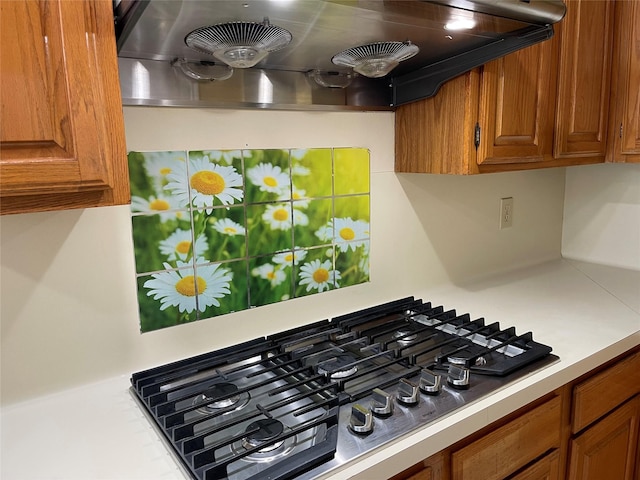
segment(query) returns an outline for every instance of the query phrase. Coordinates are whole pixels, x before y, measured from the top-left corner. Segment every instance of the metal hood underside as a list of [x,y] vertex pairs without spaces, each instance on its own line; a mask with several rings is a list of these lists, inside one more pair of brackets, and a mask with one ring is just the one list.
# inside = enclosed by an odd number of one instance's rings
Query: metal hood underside
[[[553,34],[553,24],[561,20],[566,10],[562,0],[182,0],[120,0],[115,9],[121,87],[124,105],[147,105],[246,108],[271,108],[301,110],[329,109],[382,110],[435,95],[442,83],[464,72],[511,52],[550,38]],[[228,68],[212,55],[194,50],[185,44],[185,37],[199,27],[235,22],[263,23],[266,18],[270,24],[290,31],[292,39],[287,46],[271,53],[252,68],[235,68],[229,79],[208,81],[196,80],[185,75],[176,62],[178,58],[195,68]],[[419,47],[417,55],[403,61],[383,78],[370,78],[354,73],[351,68],[334,64],[331,59],[337,54],[351,48],[381,42],[408,42]],[[474,26],[465,30],[446,29],[444,25],[461,20],[472,22]]]

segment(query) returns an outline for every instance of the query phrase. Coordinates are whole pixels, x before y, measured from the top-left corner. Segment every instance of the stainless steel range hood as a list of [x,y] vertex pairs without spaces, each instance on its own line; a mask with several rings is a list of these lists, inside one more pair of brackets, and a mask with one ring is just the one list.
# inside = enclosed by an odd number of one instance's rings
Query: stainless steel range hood
[[[303,110],[330,109],[383,110],[435,95],[442,83],[464,72],[511,52],[550,38],[553,34],[553,24],[561,20],[566,10],[562,0],[194,0],[120,0],[115,7],[121,87],[124,105],[145,105],[250,108],[269,108]],[[230,68],[212,55],[195,50],[185,43],[185,37],[200,27],[238,22],[271,24],[291,33],[291,40],[288,45],[270,53],[252,68]],[[354,72],[351,67],[336,64],[331,60],[339,53],[359,46],[376,45],[382,42],[403,42],[417,46],[420,52],[401,62],[388,74],[380,78],[369,78]],[[232,71],[231,77],[223,80],[196,80],[197,75],[186,75],[181,65],[205,73],[216,70]],[[462,23],[464,29],[458,30],[451,27],[452,22]]]

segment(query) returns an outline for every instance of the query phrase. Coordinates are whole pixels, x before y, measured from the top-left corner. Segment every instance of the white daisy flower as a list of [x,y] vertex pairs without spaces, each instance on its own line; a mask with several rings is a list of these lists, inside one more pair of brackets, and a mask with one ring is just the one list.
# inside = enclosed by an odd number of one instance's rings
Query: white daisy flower
[[167,255],[168,261],[177,260],[185,261],[192,256],[200,256],[204,254],[208,248],[206,237],[202,234],[197,238],[192,253],[192,237],[191,230],[183,230],[179,229],[174,232],[166,239],[160,242],[159,247],[162,254]]
[[289,192],[290,180],[288,174],[282,170],[279,166],[266,163],[261,163],[256,166],[248,170],[247,174],[252,183],[260,188],[261,191],[280,194],[285,194]]
[[228,218],[222,218],[220,219],[211,219],[210,222],[212,222],[213,228],[220,233],[231,236],[240,235],[245,235],[246,233],[245,227],[234,221]]
[[293,207],[299,209],[304,209],[308,208],[310,201],[306,196],[306,191],[302,189],[299,189],[292,185],[292,190],[291,195],[287,192],[279,196],[277,200],[290,200],[288,199],[294,200]]
[[287,230],[291,229],[292,223],[292,219],[291,208],[289,204],[271,204],[266,206],[266,208],[262,216],[263,221],[268,224],[272,230]]
[[369,223],[361,220],[354,220],[347,217],[345,218],[335,218],[331,220],[324,226],[317,230],[315,234],[320,240],[327,241],[331,239],[337,244],[340,251],[345,252],[349,249],[354,251],[365,243],[369,238]]
[[330,220],[327,224],[319,228],[314,234],[322,241],[327,242],[333,240],[333,224]]
[[306,214],[299,210],[294,208],[293,211],[293,219],[294,225],[299,226],[304,226],[308,225],[309,221],[308,217]]
[[272,287],[274,287],[280,284],[286,280],[286,275],[284,271],[277,266],[269,263],[268,263],[252,269],[252,275],[265,279],[269,281]]
[[297,263],[301,262],[307,255],[307,250],[293,250],[295,251],[290,251],[278,253],[274,255],[272,261],[277,264],[291,267],[294,262]]
[[188,205],[191,193],[191,204],[196,207],[208,207],[206,213],[210,214],[216,198],[223,206],[242,200],[244,193],[242,189],[242,176],[232,166],[223,166],[213,163],[206,157],[189,160],[188,177],[187,174],[186,165],[180,167],[167,176],[169,183],[164,187],[173,193],[183,205]]
[[220,163],[228,165],[232,165],[234,158],[241,158],[241,154],[239,150],[217,150],[215,151],[208,151],[207,153],[210,160]]
[[339,288],[338,280],[341,280],[341,275],[339,271],[330,269],[332,265],[330,259],[323,262],[316,259],[301,266],[299,275],[300,279],[300,285],[307,285],[306,290],[308,292],[312,289],[317,289],[319,293],[326,289],[327,291],[332,287]]
[[148,199],[137,196],[132,196],[131,201],[131,212],[137,212],[152,213],[159,214],[160,220],[163,222],[174,219],[181,219],[187,216],[185,211],[174,211],[174,209],[178,209],[179,205],[176,199],[171,196],[159,195],[161,196],[152,196]]
[[291,174],[294,176],[307,176],[311,174],[311,170],[308,168],[302,165],[296,163],[292,165],[291,170]]
[[[179,311],[190,313],[197,308],[200,312],[204,312],[206,308],[212,305],[216,307],[220,306],[219,299],[230,293],[229,287],[233,277],[233,273],[217,264],[197,266],[197,276],[193,268],[187,268],[179,270],[170,270],[158,273],[152,275],[152,279],[146,281],[143,286],[151,290],[146,294],[161,302],[160,311],[172,306],[178,307]],[[177,262],[179,268],[191,265],[184,262]],[[166,269],[172,268],[170,264],[164,263]],[[198,262],[206,262],[204,258],[199,258]]]
[[174,171],[177,165],[184,164],[184,156],[176,156],[176,155],[184,152],[153,152],[144,154],[144,167],[147,174],[150,177],[155,181],[157,187],[162,188],[167,182],[167,176]]

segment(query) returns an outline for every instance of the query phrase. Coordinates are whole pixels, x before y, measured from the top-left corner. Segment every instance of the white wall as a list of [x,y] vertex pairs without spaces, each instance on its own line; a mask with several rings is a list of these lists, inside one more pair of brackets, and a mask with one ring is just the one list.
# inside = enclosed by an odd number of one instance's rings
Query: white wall
[[[447,283],[461,284],[472,278],[560,257],[564,184],[564,168],[469,177],[453,177],[433,175],[397,175],[393,173],[394,119],[392,112],[296,112],[195,110],[130,107],[125,108],[128,147],[133,150],[353,146],[371,149],[371,282],[369,283],[144,334],[139,333],[130,220],[127,206],[0,217],[0,261],[1,381],[2,405],[116,375],[128,375],[132,372],[411,294],[428,299],[430,288]],[[510,230],[498,230],[499,198],[514,196],[514,225]]]
[[567,258],[636,270],[640,270],[640,164],[607,164],[583,166],[567,168],[564,207],[564,220],[562,242],[562,255]]

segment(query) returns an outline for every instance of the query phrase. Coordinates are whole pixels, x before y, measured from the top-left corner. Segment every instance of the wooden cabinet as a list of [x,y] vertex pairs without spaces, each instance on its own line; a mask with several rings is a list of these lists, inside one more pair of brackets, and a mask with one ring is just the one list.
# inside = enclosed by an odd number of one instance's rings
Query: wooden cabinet
[[609,160],[616,162],[640,162],[640,1],[617,1],[616,6],[616,32],[612,87],[612,102],[609,143]]
[[11,0],[0,2],[1,36],[0,46],[1,104],[0,149],[0,211],[4,214],[121,204],[129,202],[129,193],[123,118],[118,75],[112,8],[110,0],[75,1],[61,0]]
[[456,480],[499,480],[511,475],[551,450],[559,448],[561,439],[561,396],[557,396],[521,415],[517,418],[485,435],[481,438],[466,446],[454,451],[451,455],[451,479]]
[[560,455],[558,450],[554,450],[522,471],[511,478],[511,480],[561,480],[559,467],[560,463]]
[[434,97],[399,107],[396,112],[396,172],[470,174],[604,162],[607,143],[614,13],[612,1],[567,0],[567,15],[556,28],[557,34],[550,40],[518,51],[454,79],[444,85]]
[[571,453],[568,480],[574,480],[635,480],[634,472],[637,462],[638,430],[640,414],[640,396],[636,396],[626,403],[576,437],[571,440]]
[[610,96],[611,62],[613,41],[614,1],[571,0],[567,2],[567,13],[559,27],[560,43],[560,57],[554,147],[554,159],[567,160],[567,164],[573,164],[572,160],[578,160],[582,163],[605,162]]
[[637,352],[578,383],[573,389],[572,436],[570,443],[570,458],[568,476],[569,480],[598,480],[604,478],[608,480],[634,480],[634,473],[640,475],[638,456],[638,449],[640,418],[640,352]]

